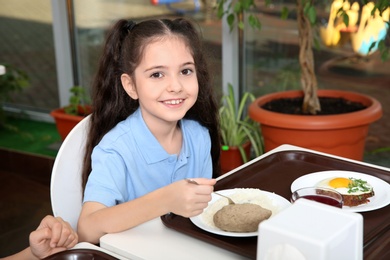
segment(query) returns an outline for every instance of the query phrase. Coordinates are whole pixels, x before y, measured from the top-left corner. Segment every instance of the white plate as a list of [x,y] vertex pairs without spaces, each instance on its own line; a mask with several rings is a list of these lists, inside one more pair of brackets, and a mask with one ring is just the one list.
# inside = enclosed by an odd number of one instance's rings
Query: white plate
[[309,174],[304,175],[298,178],[292,183],[291,187],[291,191],[293,192],[298,189],[305,187],[311,187],[316,185],[320,181],[326,178],[340,177],[361,179],[368,182],[373,187],[375,195],[369,199],[371,201],[366,204],[359,205],[354,207],[343,206],[343,210],[354,212],[361,212],[370,211],[384,207],[390,204],[390,184],[378,178],[371,175],[366,174],[357,172],[336,170],[328,171],[317,172]]
[[[272,211],[271,217],[292,204],[289,201],[282,197],[274,193],[257,189],[241,188],[232,189],[222,190],[218,191],[218,193],[229,196],[237,203],[254,203],[262,206]],[[215,194],[212,194],[212,199],[209,203],[207,208],[200,215],[190,218],[193,224],[202,229],[211,233],[225,236],[238,237],[246,237],[257,236],[258,232],[247,232],[243,233],[237,232],[230,232],[224,231],[216,227],[212,222],[212,218],[216,211],[222,208],[223,206],[228,205],[227,199],[224,198]]]

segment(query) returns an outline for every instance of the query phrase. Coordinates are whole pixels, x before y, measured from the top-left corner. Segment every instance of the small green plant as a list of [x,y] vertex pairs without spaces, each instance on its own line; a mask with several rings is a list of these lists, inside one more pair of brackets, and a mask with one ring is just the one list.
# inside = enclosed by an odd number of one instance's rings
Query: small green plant
[[228,86],[228,94],[223,96],[221,100],[221,106],[219,110],[221,135],[222,139],[222,150],[226,150],[233,146],[239,149],[244,162],[248,162],[243,146],[245,143],[250,142],[256,157],[263,153],[263,143],[260,131],[259,124],[251,119],[247,114],[243,114],[248,110],[246,108],[249,103],[255,101],[255,96],[248,92],[244,93],[237,107],[236,100],[233,89],[233,87],[230,83]]
[[90,100],[85,89],[81,86],[74,86],[69,90],[72,94],[69,99],[69,105],[64,108],[65,113],[72,115],[79,115],[84,116],[90,113],[90,109],[88,107],[89,102],[90,104]]
[[4,128],[6,125],[5,121],[6,117],[3,108],[3,104],[11,99],[11,94],[15,93],[20,92],[24,89],[29,86],[29,78],[26,72],[8,64],[2,64],[5,68],[5,74],[0,75],[0,128]]

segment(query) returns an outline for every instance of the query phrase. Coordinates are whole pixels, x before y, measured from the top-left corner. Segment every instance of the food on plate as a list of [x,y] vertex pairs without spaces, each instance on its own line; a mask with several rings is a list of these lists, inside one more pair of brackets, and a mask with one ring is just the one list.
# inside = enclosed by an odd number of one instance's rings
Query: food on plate
[[348,206],[352,207],[367,203],[369,202],[369,198],[375,194],[372,186],[366,181],[360,179],[352,178],[337,177],[335,178],[328,178],[321,181],[317,183],[317,187],[329,188],[338,191],[343,197],[344,202],[344,206]]
[[213,219],[215,226],[225,231],[232,232],[253,232],[257,231],[260,222],[267,219],[272,215],[272,211],[264,208],[258,205],[250,203],[245,203],[241,204],[232,204],[225,206],[221,209],[215,213]]
[[[272,217],[292,204],[289,201],[282,197],[276,194],[258,189],[254,188],[233,188],[235,189],[223,190],[219,190],[218,192],[229,197],[237,204],[243,204],[248,203],[258,205],[265,209],[269,209],[272,213],[271,217]],[[202,226],[219,234],[228,234],[236,237],[236,234],[244,236],[251,234],[255,234],[258,232],[230,232],[223,230],[215,225],[214,220],[214,215],[225,206],[229,205],[228,199],[215,195],[209,204],[207,208],[200,214],[198,218],[201,222]]]

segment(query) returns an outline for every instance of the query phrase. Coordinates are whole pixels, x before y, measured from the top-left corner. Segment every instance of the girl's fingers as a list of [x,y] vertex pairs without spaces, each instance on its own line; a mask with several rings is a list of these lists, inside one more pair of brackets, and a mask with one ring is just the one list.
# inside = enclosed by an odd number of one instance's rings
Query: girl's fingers
[[198,183],[198,185],[207,185],[214,186],[216,183],[216,179],[200,178],[192,178],[194,179],[190,179]]

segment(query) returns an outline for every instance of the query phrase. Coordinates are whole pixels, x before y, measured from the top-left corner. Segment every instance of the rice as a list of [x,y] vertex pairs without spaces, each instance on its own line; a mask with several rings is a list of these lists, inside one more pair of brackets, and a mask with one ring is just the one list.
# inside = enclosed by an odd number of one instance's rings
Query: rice
[[[266,193],[259,189],[245,188],[238,188],[230,190],[232,192],[222,194],[231,198],[236,204],[249,203],[256,204],[264,208],[272,211],[271,217],[279,212],[283,209],[282,205],[272,198],[269,197]],[[200,217],[204,224],[214,229],[219,229],[214,224],[213,217],[215,213],[228,204],[228,199],[221,197],[216,200],[212,200],[204,211],[200,216]]]

